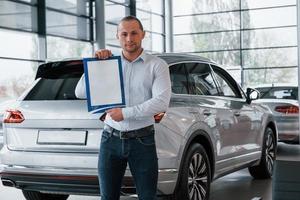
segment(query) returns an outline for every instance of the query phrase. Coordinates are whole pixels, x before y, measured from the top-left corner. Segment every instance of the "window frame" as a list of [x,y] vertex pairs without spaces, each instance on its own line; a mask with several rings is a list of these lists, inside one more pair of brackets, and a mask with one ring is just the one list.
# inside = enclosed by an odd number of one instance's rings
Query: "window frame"
[[[173,88],[172,90],[172,94],[178,95],[182,95],[199,96],[220,96],[220,92],[217,84],[216,79],[214,75],[214,71],[211,66],[211,64],[210,62],[195,60],[184,60],[186,61],[181,61],[167,64],[169,65],[170,77],[171,75],[171,67],[174,67],[179,64],[184,64],[185,76],[188,84],[187,89],[188,89],[187,94],[175,93],[173,92]],[[209,69],[210,69],[210,73],[212,77],[214,84],[216,87],[218,95],[204,95],[191,94],[189,83],[188,73],[187,69],[185,65],[187,63],[193,63],[204,64],[208,65]]]
[[[220,91],[219,92],[219,96],[233,98],[245,98],[245,95],[243,91],[231,75],[225,70],[214,63],[210,63],[210,66],[213,72],[213,75],[217,85],[217,87]],[[219,82],[217,78],[216,79],[216,74],[222,78],[229,86],[236,96],[235,97],[231,96],[225,96],[223,91],[222,91],[222,87],[221,87]]]
[[[190,93],[190,95],[197,96],[218,96],[220,95],[220,91],[218,89],[218,84],[217,86],[216,81],[213,75],[213,72],[211,67],[209,63],[201,62],[189,62],[189,64],[195,64],[196,69],[198,67],[200,67],[196,65],[205,65],[207,68],[208,77],[209,75],[211,78],[213,83],[212,83],[214,87],[216,90],[216,94],[196,94],[196,92],[192,89],[191,85],[190,81],[191,82],[189,74],[190,73],[189,70],[185,64],[187,74],[188,84],[189,89]],[[195,83],[200,83],[201,85],[205,85],[200,82],[195,81]]]
[[[175,63],[169,64],[169,69],[171,81],[171,90],[172,94],[178,95],[190,95],[189,87],[188,82],[187,72],[186,68],[184,64],[184,62],[177,62],[179,63]],[[186,94],[184,93],[177,93],[173,92],[173,87],[172,80],[171,75],[172,77],[171,69],[172,67],[176,67],[177,65],[181,65],[183,64],[184,69],[184,73],[185,79],[187,83],[187,92]]]

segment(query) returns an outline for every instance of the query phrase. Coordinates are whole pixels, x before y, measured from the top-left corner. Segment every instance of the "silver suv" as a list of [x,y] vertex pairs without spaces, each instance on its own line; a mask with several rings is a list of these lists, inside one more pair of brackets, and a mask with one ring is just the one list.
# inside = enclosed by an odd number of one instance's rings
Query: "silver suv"
[[[169,65],[173,92],[169,108],[160,122],[155,124],[157,148],[159,160],[159,170],[158,195],[168,195],[169,199],[186,200],[209,199],[210,185],[213,180],[232,172],[248,167],[251,175],[255,178],[271,178],[273,170],[273,163],[276,157],[277,133],[275,122],[268,109],[259,105],[251,104],[251,100],[258,98],[258,92],[248,88],[245,95],[240,87],[229,74],[215,63],[202,57],[180,54],[159,54]],[[80,194],[95,195],[100,194],[97,176],[97,157],[103,124],[99,119],[100,114],[88,114],[86,100],[77,99],[74,93],[77,83],[83,72],[82,60],[72,60],[44,64],[39,67],[34,84],[19,99],[18,104],[14,109],[7,112],[4,117],[4,145],[0,155],[2,166],[1,179],[3,185],[15,187],[21,189],[27,200],[62,199],[67,199],[69,194]],[[123,182],[123,193],[135,192],[134,184],[128,169]]]

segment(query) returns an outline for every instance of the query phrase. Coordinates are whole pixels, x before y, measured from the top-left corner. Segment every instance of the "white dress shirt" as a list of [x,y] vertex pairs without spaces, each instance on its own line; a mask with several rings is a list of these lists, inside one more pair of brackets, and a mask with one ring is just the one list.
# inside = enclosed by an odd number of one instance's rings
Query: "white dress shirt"
[[[168,107],[171,95],[171,86],[169,70],[167,63],[161,59],[153,55],[148,54],[143,51],[140,56],[130,63],[123,55],[121,55],[123,74],[126,107],[122,109],[124,120],[119,122],[112,120],[108,114],[104,122],[104,123],[120,131],[128,131],[142,128],[154,124],[154,115],[161,112],[165,112]],[[86,98],[85,83],[84,76],[82,76],[75,89],[75,93],[78,98]]]

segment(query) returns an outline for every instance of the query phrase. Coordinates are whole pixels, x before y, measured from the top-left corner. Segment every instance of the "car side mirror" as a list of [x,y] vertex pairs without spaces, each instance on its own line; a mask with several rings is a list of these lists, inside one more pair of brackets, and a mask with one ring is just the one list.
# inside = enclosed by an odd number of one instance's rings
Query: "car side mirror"
[[259,99],[260,95],[259,91],[258,91],[255,89],[251,88],[247,88],[246,91],[246,101],[249,105],[252,101],[253,100]]

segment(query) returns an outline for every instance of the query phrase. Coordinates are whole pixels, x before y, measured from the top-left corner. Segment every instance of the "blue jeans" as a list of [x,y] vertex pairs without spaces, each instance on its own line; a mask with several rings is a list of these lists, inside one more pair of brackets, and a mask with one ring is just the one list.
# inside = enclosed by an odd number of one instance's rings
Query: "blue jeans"
[[99,179],[101,195],[101,200],[120,200],[120,193],[123,177],[128,163],[135,183],[139,200],[156,200],[157,183],[158,175],[158,163],[154,135],[154,129],[153,134],[141,138],[121,139],[104,130],[103,132],[101,142],[98,164]]

